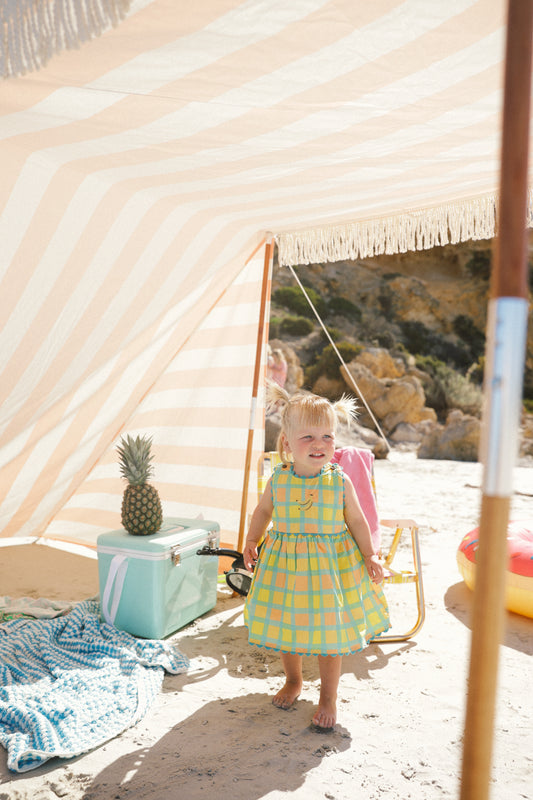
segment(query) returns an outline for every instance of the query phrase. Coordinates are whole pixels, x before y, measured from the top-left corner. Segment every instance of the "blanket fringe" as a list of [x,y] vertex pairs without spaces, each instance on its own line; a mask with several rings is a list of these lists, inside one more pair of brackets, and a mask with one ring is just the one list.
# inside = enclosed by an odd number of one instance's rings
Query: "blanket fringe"
[[[301,231],[281,233],[275,236],[278,249],[278,259],[280,266],[293,266],[307,264],[371,258],[377,255],[402,253],[407,251],[429,249],[436,246],[457,243],[469,240],[491,239],[496,233],[497,195],[488,195],[480,197],[401,214],[340,225],[320,227]],[[533,227],[533,189],[528,194],[527,227]]]
[[44,66],[53,55],[65,49],[72,49],[102,33],[110,26],[115,26],[125,17],[132,0],[0,0],[0,22],[2,33],[0,52],[0,75],[5,78],[21,75]]

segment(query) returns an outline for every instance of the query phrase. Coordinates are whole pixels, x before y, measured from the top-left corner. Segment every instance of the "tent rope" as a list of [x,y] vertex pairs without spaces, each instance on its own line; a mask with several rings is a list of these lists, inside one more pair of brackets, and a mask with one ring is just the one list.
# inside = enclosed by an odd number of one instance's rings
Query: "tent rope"
[[72,49],[102,33],[111,26],[116,26],[125,16],[131,4],[131,0],[45,0],[0,0],[0,28],[2,32],[2,45],[0,49],[0,77],[6,78],[21,75],[43,67],[53,55],[65,49]]
[[319,315],[316,308],[298,277],[294,269],[291,265],[287,265],[298,285],[305,297],[326,336],[333,348],[342,366],[342,373],[345,379],[349,380],[353,386],[355,391],[362,401],[373,422],[378,432],[385,443],[389,452],[391,452],[391,448],[377,420],[353,376],[350,372],[343,358],[325,325]]

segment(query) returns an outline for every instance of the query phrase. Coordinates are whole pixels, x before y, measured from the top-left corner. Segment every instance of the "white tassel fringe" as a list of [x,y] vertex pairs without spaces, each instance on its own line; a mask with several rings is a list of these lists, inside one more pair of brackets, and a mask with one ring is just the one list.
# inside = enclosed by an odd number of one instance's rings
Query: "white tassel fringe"
[[2,34],[0,45],[0,76],[5,78],[24,74],[40,68],[46,64],[53,55],[65,49],[72,49],[102,33],[111,26],[115,26],[125,17],[132,0],[0,0],[0,23]]
[[[381,254],[393,254],[416,250],[429,249],[438,245],[453,244],[469,240],[491,239],[496,233],[497,198],[494,194],[431,208],[382,218],[339,225],[277,234],[275,238],[278,248],[279,266],[288,266],[369,258]],[[533,227],[533,191],[529,190],[527,227]]]

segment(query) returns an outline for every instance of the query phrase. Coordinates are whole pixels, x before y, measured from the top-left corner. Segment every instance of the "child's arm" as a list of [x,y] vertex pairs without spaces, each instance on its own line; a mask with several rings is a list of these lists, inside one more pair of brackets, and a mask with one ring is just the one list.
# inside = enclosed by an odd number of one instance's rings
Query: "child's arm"
[[344,510],[344,515],[347,527],[352,537],[358,546],[364,560],[365,566],[372,581],[379,584],[383,580],[384,574],[383,567],[379,560],[378,556],[375,552],[368,523],[363,513],[353,485],[349,477],[344,474],[345,505]]
[[251,571],[257,560],[258,554],[257,546],[265,533],[272,517],[273,509],[271,483],[269,478],[261,498],[253,513],[244,546],[243,559],[246,569]]

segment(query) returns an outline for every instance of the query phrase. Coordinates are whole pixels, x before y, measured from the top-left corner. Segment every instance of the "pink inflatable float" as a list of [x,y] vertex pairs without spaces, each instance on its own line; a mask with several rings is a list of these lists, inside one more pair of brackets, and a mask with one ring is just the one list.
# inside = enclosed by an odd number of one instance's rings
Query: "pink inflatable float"
[[[516,520],[509,523],[507,536],[509,560],[506,575],[506,589],[505,604],[507,609],[516,613],[533,618],[533,520]],[[469,588],[473,589],[475,583],[476,561],[479,528],[475,528],[464,536],[457,551],[457,561],[460,573]]]

